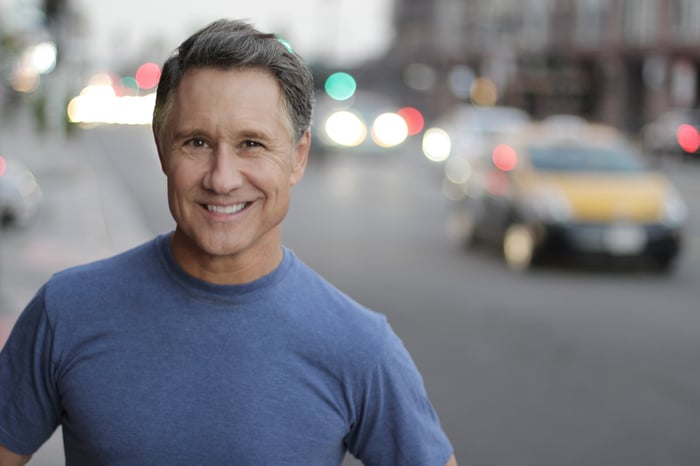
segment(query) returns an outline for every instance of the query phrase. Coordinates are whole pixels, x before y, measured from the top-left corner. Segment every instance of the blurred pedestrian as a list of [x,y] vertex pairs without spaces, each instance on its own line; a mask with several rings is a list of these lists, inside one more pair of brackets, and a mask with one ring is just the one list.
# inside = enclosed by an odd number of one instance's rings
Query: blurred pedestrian
[[0,452],[0,465],[23,464],[61,424],[67,465],[339,465],[347,450],[368,465],[456,465],[452,448],[429,401],[420,376],[407,351],[382,315],[361,306],[310,269],[281,242],[281,224],[289,207],[291,187],[302,178],[308,158],[314,87],[310,70],[285,44],[242,21],[215,21],[183,42],[165,63],[157,92],[153,129],[162,169],[167,178],[169,207],[176,222],[176,229],[117,256],[56,273],[25,308],[0,356]]

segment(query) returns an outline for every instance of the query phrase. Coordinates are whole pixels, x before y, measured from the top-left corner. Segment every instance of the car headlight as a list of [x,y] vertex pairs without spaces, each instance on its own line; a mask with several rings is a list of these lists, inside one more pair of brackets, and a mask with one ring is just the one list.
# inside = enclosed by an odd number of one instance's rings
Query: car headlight
[[567,198],[557,190],[553,189],[538,189],[526,198],[525,206],[528,212],[536,218],[534,219],[547,223],[560,223],[570,221],[572,218],[573,210],[571,205]]
[[687,207],[680,195],[674,188],[670,188],[662,206],[661,217],[661,222],[665,225],[672,227],[680,227],[685,223],[687,216]]

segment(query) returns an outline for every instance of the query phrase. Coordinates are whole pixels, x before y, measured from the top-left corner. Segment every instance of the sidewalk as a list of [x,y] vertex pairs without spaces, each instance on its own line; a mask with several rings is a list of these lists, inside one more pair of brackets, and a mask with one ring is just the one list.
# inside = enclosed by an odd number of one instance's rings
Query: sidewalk
[[[4,344],[17,317],[40,286],[55,272],[64,268],[111,255],[147,240],[151,236],[130,200],[123,186],[91,160],[89,150],[81,139],[81,129],[68,139],[58,128],[38,135],[27,118],[19,118],[0,128],[0,155],[19,160],[33,171],[42,189],[43,204],[38,216],[29,228],[0,230],[0,349]],[[31,459],[31,466],[59,466],[65,464],[60,428]]]
[[119,181],[100,170],[82,140],[80,129],[68,139],[59,127],[40,134],[35,132],[29,118],[20,117],[0,128],[0,155],[21,161],[34,172],[43,192],[43,205],[36,219],[28,228],[0,230],[0,347],[4,342],[10,327],[18,315],[40,286],[55,272],[64,268],[111,255],[147,240],[151,236]]

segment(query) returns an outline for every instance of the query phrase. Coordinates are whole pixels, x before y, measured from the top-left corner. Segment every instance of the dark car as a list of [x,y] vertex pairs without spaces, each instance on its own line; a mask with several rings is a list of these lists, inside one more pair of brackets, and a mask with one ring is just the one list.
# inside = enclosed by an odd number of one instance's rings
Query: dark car
[[661,270],[670,270],[680,250],[687,207],[665,175],[647,167],[641,156],[615,129],[592,125],[580,125],[565,132],[545,125],[533,125],[521,134],[504,140],[491,151],[468,163],[445,165],[445,191],[450,199],[448,225],[451,236],[463,243],[472,245],[481,242],[499,245],[508,266],[521,271],[544,258],[575,260],[588,258],[621,259],[639,259]]

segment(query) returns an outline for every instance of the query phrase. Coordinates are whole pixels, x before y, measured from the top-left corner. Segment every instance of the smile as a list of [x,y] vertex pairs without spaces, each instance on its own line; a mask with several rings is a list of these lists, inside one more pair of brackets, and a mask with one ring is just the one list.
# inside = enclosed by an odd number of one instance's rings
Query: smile
[[208,211],[221,214],[233,214],[238,212],[244,209],[249,203],[240,203],[236,204],[223,206],[224,205],[215,205],[207,204],[206,207]]

